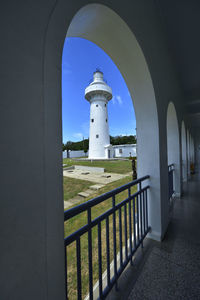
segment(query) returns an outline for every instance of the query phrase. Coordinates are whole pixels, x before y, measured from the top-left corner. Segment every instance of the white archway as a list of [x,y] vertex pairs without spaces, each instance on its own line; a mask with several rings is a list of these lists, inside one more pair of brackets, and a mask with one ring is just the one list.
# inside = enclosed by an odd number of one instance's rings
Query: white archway
[[171,101],[168,106],[167,115],[167,139],[168,159],[168,165],[173,164],[174,164],[174,186],[175,194],[179,197],[181,192],[180,175],[180,149],[179,134],[179,130],[177,116],[174,104]]
[[187,150],[186,133],[184,121],[182,121],[181,130],[181,137],[182,153],[182,180],[183,182],[187,181]]
[[119,69],[126,82],[128,88],[132,97],[136,116],[137,128],[137,141],[138,145],[137,149],[138,155],[137,161],[138,169],[138,177],[150,175],[150,180],[151,188],[149,204],[149,222],[152,228],[151,236],[159,241],[164,234],[162,226],[165,222],[161,222],[160,178],[159,143],[159,135],[157,111],[156,103],[153,86],[150,73],[143,53],[133,33],[122,19],[112,10],[104,5],[96,4],[89,4],[80,9],[73,18],[71,23],[67,32],[67,37],[79,37],[87,39],[96,44],[108,54]]

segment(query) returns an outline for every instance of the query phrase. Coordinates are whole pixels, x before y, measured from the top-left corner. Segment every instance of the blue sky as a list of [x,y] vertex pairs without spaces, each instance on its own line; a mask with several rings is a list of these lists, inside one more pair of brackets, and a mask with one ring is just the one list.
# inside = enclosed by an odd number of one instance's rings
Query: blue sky
[[119,70],[109,56],[100,48],[96,44],[84,39],[71,37],[73,38],[66,38],[63,49],[62,68],[62,114],[63,136],[63,142],[72,141],[78,141],[89,137],[89,119],[90,107],[89,102],[84,99],[84,90],[88,85],[93,76],[93,72],[98,68],[103,72],[108,85],[112,88],[113,94],[113,98],[108,105],[108,112],[109,132],[111,136],[122,135],[128,135],[135,134],[136,123],[134,110],[131,98],[125,82]]

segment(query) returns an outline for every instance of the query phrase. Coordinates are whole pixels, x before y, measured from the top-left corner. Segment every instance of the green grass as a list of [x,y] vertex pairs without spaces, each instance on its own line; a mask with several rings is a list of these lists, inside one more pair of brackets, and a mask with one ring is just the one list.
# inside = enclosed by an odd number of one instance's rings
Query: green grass
[[109,172],[114,173],[124,174],[132,171],[132,167],[131,162],[130,160],[123,160],[105,161],[77,161],[70,159],[66,158],[64,159],[63,160],[63,164],[66,164],[67,166],[80,165],[94,167],[100,167],[105,168],[105,172]]
[[74,197],[80,192],[84,191],[86,189],[90,186],[94,184],[94,183],[89,181],[76,179],[72,178],[66,177],[63,176],[63,185],[64,201],[66,201]]
[[[76,288],[76,247],[75,242],[68,247],[67,251],[68,273],[68,279],[69,299],[77,299]],[[82,292],[85,297],[88,292],[88,238],[86,233],[81,238],[81,261],[82,283]],[[84,212],[73,218],[69,220],[64,223],[65,236],[67,236],[86,224],[87,222],[87,214]],[[92,231],[93,257],[93,285],[98,279],[98,242],[97,225]],[[132,180],[132,176],[128,176],[122,179],[111,183],[107,185],[97,192],[92,195],[94,197],[111,190],[117,187],[127,183]],[[92,210],[92,220],[107,210],[112,207],[112,200],[110,197],[109,199],[95,206]],[[106,234],[105,221],[101,221],[102,253],[102,270],[104,271],[106,267],[106,243],[105,236]],[[113,252],[112,217],[109,217],[110,247],[110,263],[113,258]],[[116,204],[127,198],[128,195],[127,190],[120,193],[116,196]],[[118,211],[116,215],[117,243],[117,249],[119,252],[119,224]],[[131,193],[136,192],[136,187],[131,189]],[[122,215],[124,217],[124,209],[122,209]],[[122,226],[124,222],[124,218],[122,217]],[[123,243],[124,241],[124,232],[123,234]],[[128,224],[128,218],[126,223]],[[83,201],[84,202],[90,198]],[[129,234],[129,231],[126,233]]]

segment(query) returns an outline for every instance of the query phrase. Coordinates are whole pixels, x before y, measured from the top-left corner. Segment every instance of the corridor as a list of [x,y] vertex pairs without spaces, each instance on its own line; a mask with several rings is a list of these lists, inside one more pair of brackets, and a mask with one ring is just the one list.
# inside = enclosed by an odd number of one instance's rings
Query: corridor
[[171,220],[164,241],[160,243],[147,239],[143,249],[135,259],[132,267],[128,267],[122,279],[119,283],[119,292],[117,293],[113,290],[109,299],[135,299],[139,300],[172,299],[200,299],[200,196],[200,177],[196,175],[184,185],[184,196],[180,199],[175,199],[173,211],[171,216]]

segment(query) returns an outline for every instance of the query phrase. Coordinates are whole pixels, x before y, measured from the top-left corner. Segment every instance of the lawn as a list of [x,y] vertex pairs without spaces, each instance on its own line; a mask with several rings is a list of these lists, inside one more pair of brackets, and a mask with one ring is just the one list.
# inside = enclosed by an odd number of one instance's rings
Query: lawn
[[94,185],[94,183],[89,181],[76,179],[72,178],[66,177],[63,176],[63,187],[64,201],[66,201],[76,196],[78,193],[83,191],[87,189],[89,186]]
[[105,172],[109,172],[114,173],[124,174],[132,171],[132,165],[130,160],[122,160],[104,161],[76,161],[68,158],[64,158],[66,159],[63,159],[63,164],[66,164],[67,166],[80,165],[94,167],[100,167],[105,168]]
[[[77,299],[76,288],[76,247],[74,243],[67,247],[68,277],[68,281],[69,299]],[[88,291],[88,237],[85,233],[81,238],[81,261],[82,283],[82,291],[84,296],[86,296]],[[79,228],[83,226],[87,223],[87,216],[85,212],[73,218],[64,223],[65,236],[67,236]],[[95,227],[92,231],[93,257],[93,283],[94,285],[98,278],[98,250],[97,252],[98,239],[97,228]],[[95,197],[103,193],[105,193],[119,186],[126,184],[132,180],[132,176],[127,176],[127,177],[109,184],[93,194],[92,196]],[[92,210],[92,220],[104,212],[111,208],[112,204],[112,200],[111,198],[95,206]],[[106,258],[105,221],[101,221],[102,235],[102,268],[104,272],[106,265]],[[109,217],[110,221],[109,223],[110,225],[109,229],[110,233],[110,263],[113,258],[113,252],[112,217]],[[116,196],[116,204],[127,198],[127,191],[124,191]],[[116,214],[117,234],[117,248],[119,252],[119,225],[118,214]],[[134,193],[136,191],[136,187],[132,187],[131,193]],[[123,226],[124,219],[122,219],[122,224]],[[83,201],[83,202],[87,201],[89,198]],[[123,214],[123,208],[122,210],[122,216]],[[123,242],[124,240],[124,234],[123,236]]]

